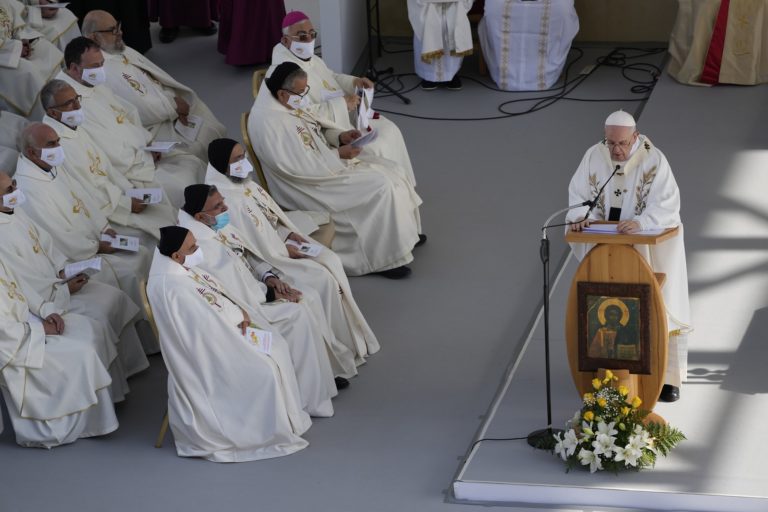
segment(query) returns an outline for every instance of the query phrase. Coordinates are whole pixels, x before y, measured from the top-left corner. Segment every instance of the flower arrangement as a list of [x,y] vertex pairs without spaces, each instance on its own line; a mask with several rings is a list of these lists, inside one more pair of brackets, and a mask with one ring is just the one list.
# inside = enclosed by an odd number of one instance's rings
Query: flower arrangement
[[639,409],[643,401],[638,397],[628,398],[629,390],[624,386],[612,387],[617,378],[610,370],[606,370],[605,378],[601,380],[596,378],[591,381],[595,392],[584,394],[582,407],[566,425],[567,432],[555,434],[554,452],[566,462],[568,470],[577,465],[589,466],[591,473],[601,470],[617,471],[630,469],[637,470],[654,466],[658,455],[666,456],[673,447],[686,438],[681,431],[668,425],[642,421],[650,412]]

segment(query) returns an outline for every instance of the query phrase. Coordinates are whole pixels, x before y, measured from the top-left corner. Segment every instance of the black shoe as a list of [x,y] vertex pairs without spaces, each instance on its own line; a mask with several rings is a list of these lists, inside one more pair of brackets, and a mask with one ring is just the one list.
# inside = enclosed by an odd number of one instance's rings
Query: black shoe
[[445,87],[450,90],[455,90],[457,91],[462,89],[463,87],[461,80],[458,75],[454,76],[452,80],[446,83],[445,82]]
[[335,383],[337,390],[341,390],[346,388],[349,387],[350,383],[349,383],[348,379],[341,377],[335,377]]
[[376,272],[376,274],[380,275],[389,279],[401,279],[406,277],[411,274],[411,269],[405,265],[384,271]]
[[211,21],[209,26],[204,28],[195,28],[196,32],[202,35],[207,36],[213,35],[217,33],[217,25],[212,22]]
[[426,81],[428,80],[422,80],[420,86],[422,90],[427,90],[425,91],[433,90],[437,89],[438,85],[436,82]]
[[427,236],[424,234],[419,234],[419,239],[417,243],[415,244],[414,248],[419,247],[425,244],[427,240]]
[[659,401],[666,402],[674,402],[680,399],[680,391],[678,387],[670,385],[664,384],[659,397]]
[[179,27],[173,28],[161,28],[160,32],[159,37],[160,42],[165,43],[170,43],[174,41],[177,37],[179,33]]

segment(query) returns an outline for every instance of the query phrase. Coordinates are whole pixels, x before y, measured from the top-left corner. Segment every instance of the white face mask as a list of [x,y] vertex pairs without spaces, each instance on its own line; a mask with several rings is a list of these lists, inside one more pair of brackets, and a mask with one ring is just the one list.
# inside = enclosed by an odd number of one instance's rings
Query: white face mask
[[231,177],[246,178],[253,170],[253,166],[247,158],[245,158],[229,165],[229,173]]
[[103,66],[95,68],[83,69],[81,76],[82,80],[90,85],[95,86],[102,84],[106,82],[106,75],[105,70]]
[[52,148],[41,148],[41,155],[40,159],[45,162],[45,163],[54,167],[60,166],[65,160],[65,156],[63,148],[64,147],[59,146]]
[[315,40],[308,42],[292,41],[290,47],[290,51],[296,56],[301,59],[305,60],[309,60],[314,54],[315,44]]
[[193,253],[186,256],[183,265],[184,267],[189,268],[197,266],[204,261],[204,256],[202,248],[198,246],[198,249]]
[[61,112],[61,122],[72,128],[75,128],[81,125],[84,121],[85,116],[82,108],[67,112]]
[[18,207],[26,201],[26,198],[23,193],[22,190],[17,188],[14,192],[7,194],[3,195],[3,207],[12,209]]
[[287,103],[290,107],[297,110],[302,109],[306,109],[309,105],[309,100],[307,96],[301,96],[293,94],[289,96]]

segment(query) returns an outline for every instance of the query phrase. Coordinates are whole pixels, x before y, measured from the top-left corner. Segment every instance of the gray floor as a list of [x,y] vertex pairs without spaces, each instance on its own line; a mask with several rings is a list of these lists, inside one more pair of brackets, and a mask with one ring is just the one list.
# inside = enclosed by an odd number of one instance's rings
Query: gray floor
[[[164,410],[164,370],[157,356],[150,370],[132,380],[133,393],[118,409],[121,427],[115,434],[48,451],[15,447],[9,427],[0,437],[0,512],[40,510],[54,504],[62,510],[240,510],[244,507],[265,511],[479,511],[487,508],[445,503],[445,494],[513,355],[526,334],[539,304],[538,223],[566,200],[566,185],[585,148],[599,139],[605,114],[618,108],[634,111],[642,105],[627,100],[602,103],[562,102],[533,115],[483,122],[436,122],[393,116],[407,139],[424,203],[422,214],[429,244],[417,250],[413,277],[400,283],[369,276],[351,280],[355,295],[383,346],[335,402],[336,417],[315,422],[307,437],[311,447],[290,457],[250,463],[223,465],[177,457],[169,439],[161,450],[151,447]],[[250,109],[250,70],[226,67],[216,51],[214,38],[181,38],[170,46],[158,46],[148,55],[180,80],[195,88],[229,129],[231,137],[239,138],[239,113]],[[468,82],[463,92],[412,92],[413,105],[406,107],[388,97],[377,100],[375,106],[383,110],[452,117],[496,115],[498,102],[521,95],[494,93]],[[600,68],[573,95],[583,98],[631,98],[630,86],[617,69]],[[682,186],[718,185],[715,177],[697,178],[698,166],[678,175]],[[402,72],[412,70],[409,53],[386,56]],[[589,49],[585,65],[605,49]],[[651,136],[666,141],[677,140],[666,132]],[[552,260],[559,261],[565,246],[555,248]],[[707,205],[697,203],[691,209],[703,214]],[[702,155],[705,170],[711,155]],[[685,160],[685,151],[672,162]]]

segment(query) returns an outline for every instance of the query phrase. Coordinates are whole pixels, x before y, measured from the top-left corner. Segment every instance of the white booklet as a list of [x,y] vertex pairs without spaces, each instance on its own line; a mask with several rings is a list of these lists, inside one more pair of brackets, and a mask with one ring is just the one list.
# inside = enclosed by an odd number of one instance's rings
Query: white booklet
[[247,341],[259,351],[268,355],[271,351],[272,341],[272,332],[262,330],[254,327],[248,326],[246,328],[246,332],[245,336]]
[[194,115],[187,115],[188,124],[186,126],[178,120],[174,123],[174,128],[182,137],[191,142],[197,141],[196,140],[204,121],[201,117]]
[[287,240],[285,244],[295,247],[302,253],[310,257],[316,257],[322,252],[323,246],[318,244],[312,243],[300,243],[293,240]]
[[110,242],[112,248],[134,252],[139,252],[139,239],[136,237],[119,234],[113,237],[107,234],[101,234],[101,240],[105,242]]
[[360,99],[360,103],[358,107],[358,114],[356,128],[361,131],[366,131],[369,127],[369,121],[373,116],[372,101],[373,103],[374,89],[372,88],[356,88],[356,94]]
[[99,272],[101,269],[102,258],[97,256],[97,257],[69,264],[64,267],[64,282],[68,281],[80,274],[84,274],[91,276]]
[[[583,232],[603,234],[624,234],[618,232],[617,229],[618,224],[591,224],[590,226],[583,228]],[[665,228],[652,228],[650,229],[644,230],[631,234],[636,235],[658,235],[665,231]]]
[[163,190],[160,188],[137,188],[126,191],[126,195],[129,197],[138,199],[144,204],[156,204],[161,202],[163,198]]
[[350,143],[351,146],[356,147],[362,147],[376,140],[377,136],[377,131],[373,129],[369,130],[371,131],[364,132],[361,136]]
[[162,153],[167,153],[172,150],[173,147],[180,143],[177,141],[154,141],[149,145],[142,148],[147,151]]

